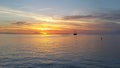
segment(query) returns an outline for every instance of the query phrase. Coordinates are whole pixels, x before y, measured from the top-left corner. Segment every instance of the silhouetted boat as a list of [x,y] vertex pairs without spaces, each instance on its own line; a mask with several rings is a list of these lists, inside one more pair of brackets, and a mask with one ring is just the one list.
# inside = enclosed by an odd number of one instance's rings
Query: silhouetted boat
[[73,35],[77,35],[77,31],[75,30],[74,29]]
[[75,35],[77,35],[77,33],[72,34]]

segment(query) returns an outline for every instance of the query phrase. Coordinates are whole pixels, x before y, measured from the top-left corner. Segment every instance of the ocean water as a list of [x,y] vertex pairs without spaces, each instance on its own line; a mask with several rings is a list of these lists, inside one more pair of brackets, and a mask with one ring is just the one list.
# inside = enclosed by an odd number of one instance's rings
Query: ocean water
[[99,35],[79,35],[75,36],[71,35],[26,35],[4,34],[0,34],[0,68],[120,68],[120,35],[105,35],[103,36],[103,40],[101,40]]

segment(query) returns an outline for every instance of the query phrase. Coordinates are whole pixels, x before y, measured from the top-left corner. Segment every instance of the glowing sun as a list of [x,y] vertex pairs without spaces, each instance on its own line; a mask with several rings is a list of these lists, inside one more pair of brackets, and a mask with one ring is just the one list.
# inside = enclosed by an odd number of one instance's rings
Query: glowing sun
[[49,33],[45,32],[40,33],[43,35],[47,35]]

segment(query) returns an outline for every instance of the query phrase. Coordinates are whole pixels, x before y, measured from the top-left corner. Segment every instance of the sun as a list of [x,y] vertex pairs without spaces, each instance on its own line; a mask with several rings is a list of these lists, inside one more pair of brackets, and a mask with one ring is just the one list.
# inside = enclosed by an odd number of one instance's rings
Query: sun
[[47,35],[49,33],[45,32],[40,33],[43,35]]

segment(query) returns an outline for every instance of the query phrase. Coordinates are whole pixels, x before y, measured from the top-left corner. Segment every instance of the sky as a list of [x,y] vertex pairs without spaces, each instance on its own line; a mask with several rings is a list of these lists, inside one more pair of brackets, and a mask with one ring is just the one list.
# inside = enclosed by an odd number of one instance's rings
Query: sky
[[69,33],[73,33],[75,30],[77,33],[90,34],[97,34],[101,33],[106,34],[120,34],[120,4],[120,0],[0,0],[0,33],[4,33],[27,34],[50,34]]

